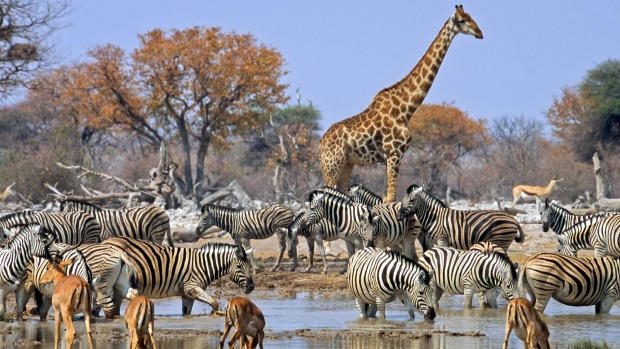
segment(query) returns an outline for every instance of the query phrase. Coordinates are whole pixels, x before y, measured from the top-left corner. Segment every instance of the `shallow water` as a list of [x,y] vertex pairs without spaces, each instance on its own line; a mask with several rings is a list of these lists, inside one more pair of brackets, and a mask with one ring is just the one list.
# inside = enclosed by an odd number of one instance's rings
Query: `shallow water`
[[[265,344],[266,348],[360,348],[402,349],[407,348],[501,348],[504,332],[506,302],[500,300],[500,308],[462,310],[462,296],[444,296],[440,301],[441,308],[435,321],[424,321],[422,316],[417,314],[415,320],[410,320],[399,301],[387,305],[387,320],[370,319],[360,321],[353,299],[343,296],[323,298],[307,293],[299,293],[291,298],[275,298],[273,293],[255,292],[249,296],[264,312],[267,324]],[[613,347],[620,347],[620,308],[617,304],[608,315],[594,315],[594,307],[570,307],[551,301],[543,317],[550,329],[552,347],[564,348],[571,339],[586,337],[596,340],[605,340]],[[192,318],[182,318],[180,297],[155,301],[156,315],[155,329],[185,331],[221,331],[223,327],[223,316],[204,316],[210,311],[210,307],[201,303],[195,303]],[[48,348],[54,344],[54,320],[42,322],[31,319],[21,323],[0,323],[0,345],[17,348]],[[95,344],[98,349],[119,349],[128,347],[125,325],[122,318],[112,320],[97,320],[93,325]],[[157,336],[159,349],[175,348],[216,347],[220,338],[214,335],[179,337]],[[368,336],[341,336],[342,333],[378,333],[382,330],[409,331],[423,330],[434,331],[430,337],[422,339],[396,338],[382,338],[378,335]],[[323,337],[305,338],[296,336],[291,332],[304,329],[318,331],[322,329],[336,330]],[[80,348],[88,348],[83,321],[76,321]],[[477,337],[448,335],[440,331],[455,333],[480,332],[486,336]],[[522,348],[522,344],[513,334],[510,339],[509,348]],[[41,345],[24,345],[18,341],[25,339],[38,340]]]

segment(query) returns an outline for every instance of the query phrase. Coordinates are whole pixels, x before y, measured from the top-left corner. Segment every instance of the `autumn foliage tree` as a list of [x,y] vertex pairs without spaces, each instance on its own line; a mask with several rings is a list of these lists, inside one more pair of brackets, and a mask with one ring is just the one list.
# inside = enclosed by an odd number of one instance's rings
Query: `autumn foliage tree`
[[446,104],[425,104],[420,107],[411,119],[409,125],[413,137],[411,144],[404,176],[414,177],[418,183],[426,185],[429,190],[437,192],[446,189],[448,171],[453,170],[458,170],[460,166],[460,159],[489,142],[485,125],[485,120],[476,121],[468,117],[467,113],[452,105]]
[[253,35],[222,32],[220,28],[195,27],[190,29],[165,31],[157,29],[139,36],[140,44],[129,56],[120,47],[110,44],[89,49],[90,61],[62,70],[63,84],[55,84],[53,95],[60,100],[72,101],[71,108],[79,121],[94,131],[123,133],[156,150],[161,142],[178,145],[182,152],[181,169],[185,183],[185,192],[189,193],[205,179],[205,162],[210,148],[227,149],[233,136],[245,134],[264,122],[266,116],[287,100],[284,91],[287,86],[280,81],[285,74],[283,57],[276,50],[257,43]]

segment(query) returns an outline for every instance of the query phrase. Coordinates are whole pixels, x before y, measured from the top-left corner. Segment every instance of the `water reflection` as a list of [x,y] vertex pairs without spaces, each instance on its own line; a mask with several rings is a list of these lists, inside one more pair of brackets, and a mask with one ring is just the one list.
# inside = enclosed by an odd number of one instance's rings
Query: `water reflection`
[[[269,348],[298,348],[302,349],[325,348],[337,349],[344,348],[362,349],[373,348],[387,349],[422,348],[466,348],[475,349],[500,348],[503,340],[505,319],[505,303],[500,303],[500,308],[492,309],[475,308],[466,310],[462,308],[462,296],[453,296],[441,298],[439,314],[434,321],[426,321],[416,313],[416,320],[410,320],[399,302],[389,303],[386,310],[387,320],[359,319],[354,300],[348,297],[325,298],[306,293],[300,293],[294,296],[281,297],[273,293],[257,293],[250,295],[253,302],[263,309],[267,321],[265,345]],[[195,305],[193,318],[181,318],[179,311],[179,298],[155,300],[157,317],[155,323],[158,348],[175,348],[216,347],[219,340],[217,332],[223,329],[223,317],[206,316],[210,307],[199,303]],[[587,336],[595,340],[605,340],[613,347],[620,347],[620,307],[613,307],[610,315],[594,315],[594,307],[568,307],[552,300],[542,316],[550,328],[552,347],[565,348],[569,340]],[[0,323],[0,346],[20,348],[48,348],[54,344],[54,320],[43,322],[30,319],[23,323]],[[102,349],[128,348],[128,337],[122,317],[112,321],[99,319],[93,324],[94,338],[97,348]],[[76,321],[76,328],[80,341],[79,348],[87,348],[84,321]],[[509,348],[522,349],[522,343],[512,335]],[[42,344],[23,345],[23,339],[36,340]],[[422,331],[429,334],[425,337],[419,335]],[[295,334],[302,329],[304,336]],[[392,332],[402,334],[393,337]],[[194,331],[201,331],[198,337]]]

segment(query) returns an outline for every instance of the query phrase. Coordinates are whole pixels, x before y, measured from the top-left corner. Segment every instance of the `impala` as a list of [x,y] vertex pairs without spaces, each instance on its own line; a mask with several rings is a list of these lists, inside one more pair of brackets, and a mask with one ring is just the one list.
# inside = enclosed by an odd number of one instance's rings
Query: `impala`
[[511,208],[515,206],[520,199],[532,200],[532,199],[536,200],[538,206],[539,204],[539,200],[541,200],[548,197],[554,189],[557,183],[563,180],[565,178],[557,179],[557,176],[554,176],[546,187],[525,185],[522,184],[514,186],[512,190],[513,194],[513,200]]
[[524,349],[531,349],[535,348],[546,349],[551,348],[548,341],[549,333],[548,328],[530,302],[525,298],[515,298],[509,302],[507,308],[505,336],[504,340],[503,349],[507,348],[509,336],[512,329],[514,329],[516,336],[524,342]]
[[71,348],[76,332],[74,328],[72,319],[75,314],[80,312],[84,314],[89,346],[92,349],[91,317],[92,299],[92,294],[91,287],[85,279],[76,275],[66,275],[65,270],[65,266],[72,264],[73,260],[66,260],[59,263],[49,264],[48,269],[41,277],[39,281],[40,284],[54,283],[54,290],[52,298],[52,304],[54,308],[55,316],[55,349],[58,349],[60,338],[61,316],[67,328],[66,341],[66,349]]
[[144,348],[155,349],[157,348],[153,333],[154,333],[154,305],[152,301],[143,295],[139,295],[132,299],[125,312],[125,324],[130,333],[130,341],[131,339],[130,349]]
[[[233,348],[238,339],[241,344],[240,349],[247,348],[255,349],[259,344],[261,349],[264,349],[263,345],[265,320],[261,310],[252,302],[246,298],[242,297],[236,297],[228,302],[226,309],[225,326],[223,335],[219,344],[219,348],[223,349],[225,340],[232,326],[236,327],[236,331],[229,342],[229,349]],[[247,342],[249,336],[249,344]]]

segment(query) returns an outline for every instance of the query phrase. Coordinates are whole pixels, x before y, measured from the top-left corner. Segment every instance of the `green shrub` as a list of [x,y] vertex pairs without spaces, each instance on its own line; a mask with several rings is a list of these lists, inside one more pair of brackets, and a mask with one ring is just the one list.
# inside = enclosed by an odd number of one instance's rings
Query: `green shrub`
[[579,338],[581,339],[572,340],[568,345],[568,349],[612,349],[612,346],[605,341],[595,342],[588,338]]

